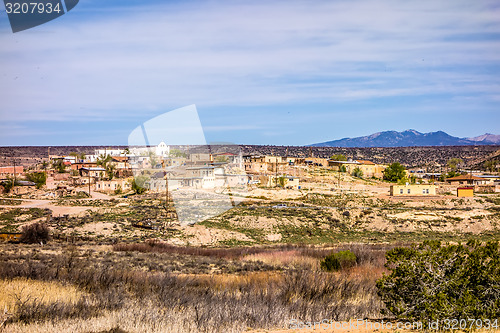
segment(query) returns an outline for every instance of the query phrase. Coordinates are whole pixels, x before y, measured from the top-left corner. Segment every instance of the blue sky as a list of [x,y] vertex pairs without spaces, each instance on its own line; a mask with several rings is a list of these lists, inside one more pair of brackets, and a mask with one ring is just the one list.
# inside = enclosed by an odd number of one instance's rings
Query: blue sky
[[377,131],[415,129],[422,132],[442,130],[459,137],[477,136],[486,132],[500,134],[500,8],[498,1],[294,1],[198,1],[80,0],[79,5],[66,15],[39,27],[13,34],[2,4],[0,16],[0,145],[105,145],[126,144],[129,133],[142,123],[165,112],[195,103],[208,141],[254,144],[300,145],[371,134]]

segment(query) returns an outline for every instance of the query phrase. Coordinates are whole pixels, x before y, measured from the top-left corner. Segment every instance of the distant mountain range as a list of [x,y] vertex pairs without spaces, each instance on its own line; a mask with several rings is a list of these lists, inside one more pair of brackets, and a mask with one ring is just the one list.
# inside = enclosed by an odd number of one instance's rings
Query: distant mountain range
[[309,145],[315,147],[400,147],[423,146],[452,146],[475,145],[495,145],[500,144],[500,135],[495,135],[487,133],[480,136],[469,138],[461,138],[452,136],[442,131],[423,133],[410,129],[402,132],[390,131],[379,132],[371,135],[353,138],[345,138],[337,140]]

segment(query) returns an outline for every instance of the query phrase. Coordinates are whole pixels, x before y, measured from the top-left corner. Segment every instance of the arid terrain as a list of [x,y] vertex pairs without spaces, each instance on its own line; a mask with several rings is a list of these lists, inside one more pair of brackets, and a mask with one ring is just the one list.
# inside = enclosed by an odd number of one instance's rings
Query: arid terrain
[[[390,195],[390,183],[381,179],[356,177],[350,174],[304,167],[300,179],[300,188],[287,188],[257,184],[249,185],[245,192],[232,192],[242,203],[218,215],[190,225],[180,224],[166,218],[163,193],[148,191],[140,194],[91,191],[92,197],[85,196],[86,185],[77,186],[75,191],[58,196],[62,182],[49,177],[43,187],[21,194],[5,193],[0,196],[0,232],[6,235],[22,234],[24,228],[38,222],[49,228],[50,240],[30,244],[14,241],[0,242],[0,286],[1,332],[245,332],[311,332],[316,330],[294,329],[293,320],[308,322],[329,321],[333,325],[352,320],[366,320],[371,323],[397,320],[387,309],[377,293],[376,281],[388,272],[385,255],[388,250],[432,239],[454,244],[474,239],[482,242],[500,240],[500,195],[496,193],[477,193],[471,197],[457,197],[457,188],[446,183],[436,183],[437,195],[400,197]],[[320,263],[327,255],[348,250],[356,256],[355,264],[333,272],[322,270]],[[341,331],[366,332],[384,331],[379,328],[351,327]],[[340,329],[321,330],[332,333]]]

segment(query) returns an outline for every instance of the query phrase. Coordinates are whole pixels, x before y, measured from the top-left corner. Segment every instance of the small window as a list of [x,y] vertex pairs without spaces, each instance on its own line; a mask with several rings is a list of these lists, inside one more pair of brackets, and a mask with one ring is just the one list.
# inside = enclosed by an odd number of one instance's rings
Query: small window
[[403,194],[403,189],[400,189],[400,194]]
[[410,188],[409,190],[408,188],[407,193],[410,194],[411,192]]
[[429,194],[429,189],[426,189],[426,194]]
[[423,194],[426,194],[426,190],[424,188],[422,191]]

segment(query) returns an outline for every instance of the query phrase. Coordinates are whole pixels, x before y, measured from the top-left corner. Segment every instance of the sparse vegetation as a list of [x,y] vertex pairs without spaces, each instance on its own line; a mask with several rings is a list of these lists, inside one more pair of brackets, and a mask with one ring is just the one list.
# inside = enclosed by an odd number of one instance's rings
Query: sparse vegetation
[[335,253],[333,253],[325,257],[320,263],[321,268],[326,271],[337,271],[348,268],[353,267],[356,263],[357,258],[355,254],[348,250],[342,251]]
[[386,267],[390,270],[390,274],[385,276],[377,282],[379,294],[386,305],[388,311],[400,319],[421,321],[471,318],[480,319],[500,318],[500,258],[498,242],[489,242],[483,245],[479,242],[471,240],[465,245],[449,245],[441,246],[440,241],[427,241],[418,246],[410,248],[395,248],[387,253],[387,262]]
[[356,167],[352,172],[352,176],[358,178],[362,178],[363,176],[363,171],[358,167]]
[[[431,152],[443,165],[451,158],[463,158],[465,164],[490,150],[484,147],[464,148],[460,153],[444,148],[398,149],[335,149],[315,150],[314,156],[331,157],[336,160],[371,159],[378,162],[399,160],[384,182],[356,172],[349,174],[315,164],[307,167],[297,160],[293,165],[279,165],[277,184],[281,186],[263,187],[251,186],[247,194],[234,192],[232,198],[244,201],[224,212],[193,225],[185,226],[173,222],[165,208],[165,194],[146,190],[148,179],[156,169],[148,167],[135,179],[132,191],[121,195],[120,188],[114,195],[98,193],[88,198],[85,185],[68,185],[68,191],[54,190],[55,186],[70,184],[65,175],[54,175],[54,184],[26,194],[6,195],[0,201],[0,230],[6,242],[0,244],[0,310],[7,304],[8,312],[3,329],[7,332],[202,332],[240,332],[251,329],[264,330],[286,328],[285,318],[347,320],[354,318],[388,319],[409,318],[417,313],[437,318],[443,314],[481,315],[473,309],[498,311],[498,304],[492,301],[497,289],[497,276],[498,258],[490,255],[492,248],[478,242],[497,241],[500,237],[500,196],[493,194],[479,194],[472,199],[441,196],[454,188],[440,185],[440,198],[388,198],[389,181],[407,181],[405,167],[418,160],[424,161]],[[454,244],[471,241],[459,251],[440,252],[448,246],[432,247],[439,241]],[[287,189],[285,175],[299,177],[301,189]],[[466,275],[455,262],[464,264],[470,272],[479,267],[481,273]],[[462,291],[463,303],[453,301],[453,290]],[[48,243],[44,235],[34,225],[45,226],[51,237]],[[18,243],[19,232],[29,229],[31,236]],[[461,287],[465,277],[481,281]],[[152,153],[150,162],[159,168],[159,158]],[[121,167],[118,173],[107,174],[107,178],[124,176]],[[405,251],[418,254],[403,261]],[[170,156],[187,157],[179,154],[172,148]],[[262,147],[263,151],[274,148],[278,151],[283,147]],[[20,288],[4,293],[2,288]],[[106,170],[114,163],[107,159]],[[427,245],[411,245],[425,241]],[[211,148],[217,153],[218,145]],[[473,256],[478,260],[464,259]]]
[[39,222],[24,226],[22,229],[22,234],[20,242],[29,244],[36,243],[46,243],[50,238],[50,231],[47,225]]
[[397,162],[391,164],[384,170],[383,175],[383,179],[392,182],[399,182],[405,179],[406,179],[406,174],[404,166]]
[[28,173],[26,174],[26,178],[27,180],[35,183],[36,184],[36,188],[39,189],[43,187],[46,183],[47,176],[46,172],[31,172],[33,173]]

